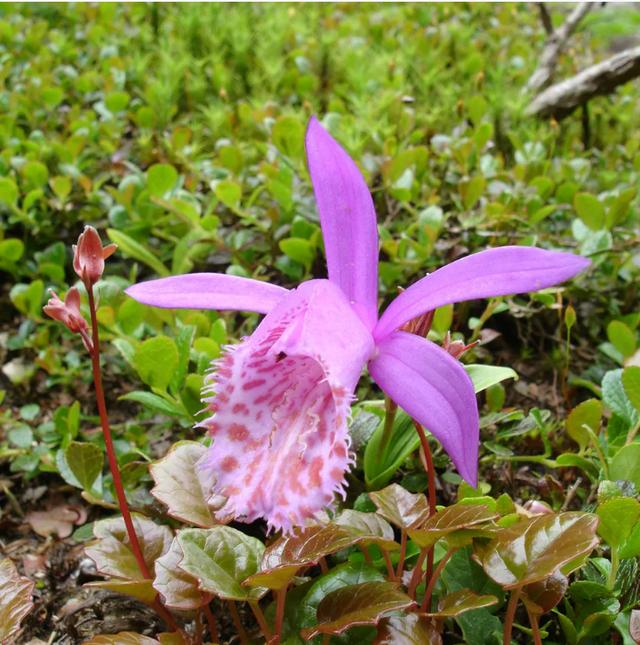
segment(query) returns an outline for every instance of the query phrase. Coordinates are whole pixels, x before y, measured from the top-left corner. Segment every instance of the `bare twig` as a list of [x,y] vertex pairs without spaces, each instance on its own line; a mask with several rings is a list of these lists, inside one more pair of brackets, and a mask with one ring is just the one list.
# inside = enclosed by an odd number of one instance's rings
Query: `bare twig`
[[558,120],[562,119],[572,113],[575,109],[594,97],[611,93],[620,85],[640,76],[640,45],[623,51],[601,62],[589,67],[572,77],[549,87],[534,99],[527,110],[527,114],[540,117],[553,117]]
[[554,30],[547,10],[543,3],[539,4],[542,22],[548,37],[541,55],[539,64],[527,83],[526,87],[527,91],[535,92],[547,86],[551,81],[557,65],[558,60],[568,41],[580,22],[593,6],[591,2],[582,2],[577,4],[561,26]]

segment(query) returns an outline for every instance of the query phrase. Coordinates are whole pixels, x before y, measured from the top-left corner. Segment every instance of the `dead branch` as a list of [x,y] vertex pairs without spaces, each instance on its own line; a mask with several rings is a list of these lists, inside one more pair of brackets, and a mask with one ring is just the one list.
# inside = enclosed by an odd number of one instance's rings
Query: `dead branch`
[[541,18],[545,29],[549,34],[540,58],[540,63],[528,81],[525,90],[532,92],[536,92],[549,84],[553,77],[559,57],[566,45],[570,37],[574,32],[580,22],[593,6],[591,2],[583,2],[576,5],[564,22],[558,29],[553,30],[548,12],[544,4],[540,3]]
[[611,93],[620,85],[640,76],[640,45],[623,51],[601,62],[589,67],[570,78],[551,86],[535,97],[527,110],[528,115],[543,117],[553,117],[559,121],[570,114],[578,107],[594,97]]
[[544,2],[538,2],[537,4],[540,14],[541,21],[547,35],[551,35],[554,31],[550,14]]

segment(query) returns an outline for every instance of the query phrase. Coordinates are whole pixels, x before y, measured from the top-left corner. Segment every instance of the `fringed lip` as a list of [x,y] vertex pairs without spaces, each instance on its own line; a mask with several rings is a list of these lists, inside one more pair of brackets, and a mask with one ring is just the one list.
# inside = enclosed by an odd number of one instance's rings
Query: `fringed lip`
[[215,370],[207,378],[203,399],[212,415],[201,423],[213,438],[212,447],[200,462],[200,467],[214,470],[216,478],[214,492],[228,497],[224,510],[247,522],[263,517],[272,529],[287,531],[302,524],[333,502],[336,494],[345,495],[345,473],[354,462],[349,450],[348,419],[353,393],[363,367],[373,350],[372,337],[339,289],[326,280],[307,282],[290,294],[267,316],[253,335],[227,351],[215,364]]

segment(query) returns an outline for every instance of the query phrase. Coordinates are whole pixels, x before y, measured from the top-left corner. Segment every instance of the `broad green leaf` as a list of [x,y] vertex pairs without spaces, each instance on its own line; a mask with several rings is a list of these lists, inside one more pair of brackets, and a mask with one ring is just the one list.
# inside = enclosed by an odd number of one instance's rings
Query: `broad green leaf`
[[602,393],[603,401],[611,410],[625,421],[630,427],[636,424],[639,418],[639,413],[628,398],[625,391],[622,380],[623,369],[615,369],[607,372],[602,379]]
[[308,640],[317,634],[339,634],[351,627],[358,625],[375,625],[387,614],[411,607],[415,602],[394,584],[386,581],[371,581],[339,588],[328,594],[318,605],[317,613],[318,625],[302,631],[303,637]]
[[152,495],[167,506],[167,511],[169,515],[183,522],[204,528],[210,528],[219,523],[215,517],[215,511],[223,506],[225,499],[219,496],[211,500],[211,489],[214,482],[213,474],[206,480],[205,473],[197,468],[196,463],[207,451],[206,447],[196,442],[182,441],[175,444],[165,457],[150,466],[150,472],[155,484],[151,491]]
[[9,558],[0,560],[0,641],[9,643],[12,636],[16,634],[24,617],[33,609],[32,593],[35,585],[28,578],[20,576],[14,564]]
[[9,296],[16,309],[32,318],[39,319],[41,315],[42,302],[44,294],[44,284],[41,280],[37,279],[28,284],[16,284],[10,289]]
[[500,530],[489,544],[476,544],[474,548],[474,557],[481,565],[487,574],[506,589],[512,589],[536,582],[547,577],[571,564],[579,558],[591,552],[599,542],[595,534],[599,519],[593,514],[577,512],[567,512],[556,514],[546,514],[523,520],[512,526]]
[[512,368],[478,364],[469,364],[464,366],[473,383],[475,392],[478,393],[509,378],[513,378],[514,380],[518,380],[519,376]]
[[590,444],[590,436],[588,431],[585,426],[595,435],[599,433],[603,409],[602,403],[596,399],[589,399],[584,401],[574,408],[569,415],[566,421],[566,428],[569,435],[580,447],[583,451]]
[[145,391],[132,391],[118,398],[121,400],[128,400],[137,402],[142,404],[149,409],[166,415],[172,417],[185,418],[189,417],[183,408],[168,400],[158,395]]
[[414,528],[423,524],[429,516],[429,507],[425,495],[411,493],[398,484],[393,484],[379,491],[369,493],[369,496],[376,506],[379,514],[396,526],[403,529]]
[[610,463],[609,472],[611,479],[616,480],[624,480],[632,482],[636,486],[636,490],[640,490],[640,443],[632,443],[621,448],[614,456]]
[[104,461],[103,451],[99,447],[92,443],[72,441],[65,450],[64,454],[67,465],[84,490],[91,491],[97,478],[101,475]]
[[[96,522],[93,530],[96,540],[86,547],[85,552],[96,564],[96,568],[102,574],[128,580],[144,580],[145,576],[140,570],[130,544],[122,516]],[[144,559],[149,571],[153,572],[155,561],[168,551],[173,537],[171,531],[168,527],[160,525],[140,515],[133,515],[133,522]]]
[[169,276],[170,272],[164,264],[144,246],[134,239],[125,233],[109,227],[107,234],[110,240],[118,245],[118,250],[127,256],[139,261],[153,269],[159,275],[165,277]]
[[621,378],[624,391],[628,399],[634,407],[637,413],[640,414],[640,367],[636,366],[631,366],[624,368]]
[[11,238],[0,241],[0,262],[11,263],[17,262],[22,256],[24,252],[24,244],[21,240],[14,238]]
[[26,181],[27,188],[40,188],[46,185],[49,177],[48,169],[43,163],[36,161],[28,161],[21,169],[22,175]]
[[[613,548],[617,549],[623,546],[631,537],[640,522],[640,503],[635,498],[627,497],[619,497],[610,499],[599,505],[596,512],[601,521],[598,527],[598,534]],[[627,552],[633,551],[635,540],[626,548]]]
[[49,183],[55,195],[62,201],[66,200],[71,191],[72,187],[72,182],[70,177],[64,176],[58,176],[51,178]]
[[168,551],[155,562],[155,578],[153,582],[153,587],[162,597],[164,603],[168,608],[184,611],[197,609],[209,603],[212,599],[213,595],[201,591],[198,587],[198,580],[178,567],[184,557],[177,538],[174,538]]
[[441,645],[442,639],[434,625],[426,618],[416,613],[407,613],[405,614],[395,615],[382,620],[378,629],[378,635],[374,645]]
[[422,549],[430,547],[440,539],[452,533],[473,527],[482,527],[498,517],[497,513],[484,505],[458,503],[437,512],[425,521],[419,529],[409,530],[409,536]]
[[175,342],[167,336],[155,336],[144,341],[136,347],[134,358],[134,365],[141,379],[151,387],[161,390],[165,390],[169,384],[179,363],[179,354]]
[[379,571],[363,562],[356,564],[348,562],[331,568],[327,573],[314,580],[299,604],[298,611],[298,629],[313,627],[317,622],[317,608],[321,601],[330,593],[340,588],[365,582],[378,581],[383,581],[384,577]]
[[221,598],[231,600],[256,600],[266,593],[267,588],[241,586],[244,580],[257,572],[265,547],[260,541],[228,526],[217,526],[209,529],[184,529],[178,532],[177,538],[184,557],[179,566],[183,571],[197,579],[201,590]]
[[607,327],[607,335],[609,340],[620,354],[625,358],[632,356],[636,349],[636,338],[635,334],[627,325],[620,321],[614,319]]
[[599,230],[604,226],[605,220],[605,212],[603,204],[594,196],[585,192],[575,193],[574,200],[574,207],[581,220],[592,230]]
[[214,191],[217,198],[228,207],[233,209],[239,205],[242,194],[242,187],[237,182],[230,180],[222,180],[215,185]]
[[8,177],[0,177],[0,203],[9,206],[13,206],[16,204],[18,196],[18,189],[14,181]]
[[279,246],[282,252],[290,258],[308,268],[311,266],[315,258],[315,247],[308,239],[291,237],[282,240],[279,242]]
[[295,159],[302,158],[304,150],[304,137],[305,129],[299,119],[293,116],[281,116],[274,124],[272,130],[272,139],[274,144],[283,155]]
[[150,194],[155,197],[162,197],[174,188],[178,179],[178,174],[176,170],[171,164],[159,163],[151,166],[147,171],[147,186]]
[[104,99],[105,104],[108,110],[113,113],[121,112],[126,109],[130,101],[130,97],[128,93],[123,91],[115,91],[107,94]]
[[447,594],[438,602],[438,611],[426,614],[438,618],[455,617],[472,610],[476,610],[494,605],[498,603],[498,597],[491,595],[480,595],[468,589],[463,589],[458,591]]
[[465,211],[473,208],[482,195],[486,185],[486,181],[483,175],[476,175],[476,176],[459,184],[459,189]]
[[378,489],[384,486],[393,478],[401,464],[419,447],[420,441],[411,419],[405,412],[398,411],[395,418],[390,438],[384,447],[383,445],[384,433],[384,421],[381,421],[365,448],[363,467],[364,465],[365,483],[369,489]]

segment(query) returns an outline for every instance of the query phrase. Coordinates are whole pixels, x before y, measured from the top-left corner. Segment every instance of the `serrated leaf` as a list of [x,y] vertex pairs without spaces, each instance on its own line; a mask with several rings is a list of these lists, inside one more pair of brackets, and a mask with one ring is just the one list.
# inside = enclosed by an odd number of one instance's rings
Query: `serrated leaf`
[[94,444],[85,442],[78,442],[72,441],[67,447],[64,452],[65,461],[71,471],[84,490],[91,491],[94,484],[102,472],[104,458],[102,450]]
[[170,272],[164,264],[144,246],[125,233],[109,227],[107,234],[110,240],[118,245],[118,250],[127,256],[139,261],[153,269],[159,275],[165,277],[169,276]]
[[593,514],[577,512],[567,512],[556,514],[546,514],[523,520],[512,526],[500,530],[489,544],[476,544],[474,548],[474,557],[481,565],[487,574],[506,589],[512,589],[536,582],[545,578],[593,550],[599,541],[595,535],[599,519]]
[[624,391],[628,399],[634,407],[637,413],[640,414],[640,367],[636,366],[630,366],[623,369],[621,377]]
[[436,513],[426,520],[419,529],[408,530],[408,533],[412,540],[422,549],[431,547],[441,538],[455,532],[474,527],[480,527],[490,522],[498,517],[498,513],[484,505],[457,503]]
[[415,602],[394,584],[389,582],[372,581],[344,587],[330,593],[322,600],[317,609],[318,625],[302,631],[302,635],[307,641],[318,634],[340,634],[349,628],[358,625],[376,625],[386,614],[411,607]]
[[472,381],[476,393],[486,390],[490,387],[510,378],[516,380],[520,379],[516,371],[511,368],[507,367],[478,364],[469,364],[464,367]]
[[213,599],[213,595],[199,590],[197,579],[178,567],[183,559],[183,553],[176,537],[168,550],[161,558],[156,561],[155,568],[156,577],[153,582],[153,588],[161,594],[165,605],[173,609],[186,611],[196,609],[208,604]]
[[568,435],[579,445],[581,449],[585,449],[590,443],[590,435],[584,426],[590,429],[593,434],[598,435],[600,427],[603,410],[602,403],[596,399],[589,399],[584,401],[574,408],[569,415],[566,421],[566,427]]
[[373,645],[441,645],[442,639],[434,625],[426,618],[415,613],[408,613],[401,615],[392,616],[381,621],[378,631],[378,635]]
[[392,484],[382,490],[369,493],[369,496],[376,506],[380,515],[399,528],[407,529],[421,525],[429,516],[429,507],[426,498],[423,494],[413,494],[397,484]]
[[266,593],[267,588],[241,586],[244,580],[257,572],[264,550],[264,545],[258,540],[227,526],[218,526],[208,529],[184,529],[178,533],[177,538],[184,557],[179,566],[183,571],[197,579],[201,590],[229,600],[256,600]]
[[[97,570],[103,574],[127,580],[145,580],[144,576],[138,567],[137,561],[131,549],[123,518],[118,517],[96,522],[93,530],[96,540],[85,548],[85,552],[96,564]],[[169,548],[173,537],[171,531],[168,527],[157,524],[142,516],[134,515],[132,519],[145,562],[149,570],[153,571],[155,561],[163,555]]]
[[471,590],[467,589],[463,589],[445,595],[438,603],[438,611],[426,615],[439,618],[456,617],[468,611],[475,610],[491,606],[498,603],[498,597],[486,594],[484,595],[477,594]]
[[135,368],[142,380],[151,387],[162,390],[166,390],[178,365],[179,359],[178,350],[174,341],[166,336],[155,336],[144,341],[137,346],[133,359]]
[[27,578],[20,576],[14,564],[9,558],[0,560],[0,641],[7,642],[18,630],[23,619],[33,608],[32,594],[34,589],[34,583]]
[[175,444],[165,457],[150,466],[150,472],[155,484],[151,491],[152,495],[167,506],[169,515],[184,522],[203,528],[210,528],[219,523],[214,512],[224,505],[225,499],[217,495],[213,501],[213,505],[208,504],[211,497],[210,492],[215,480],[213,476],[197,468],[197,462],[207,451],[206,447],[196,442],[184,441]]

